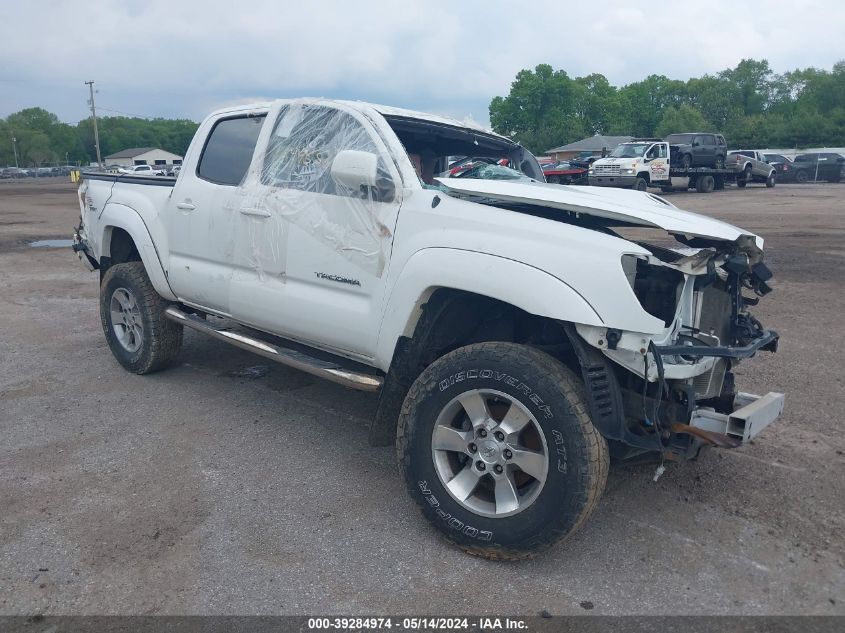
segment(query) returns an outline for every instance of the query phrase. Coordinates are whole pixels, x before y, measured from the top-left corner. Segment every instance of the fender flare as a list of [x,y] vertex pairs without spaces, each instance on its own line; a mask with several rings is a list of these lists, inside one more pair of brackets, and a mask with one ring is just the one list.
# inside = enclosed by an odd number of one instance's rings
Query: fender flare
[[127,232],[134,242],[154,289],[164,298],[173,301],[178,300],[169,285],[166,273],[162,265],[160,257],[153,242],[149,231],[140,214],[130,207],[117,203],[109,203],[105,207],[100,217],[99,222],[102,227],[99,252],[101,257],[110,252],[112,232],[113,228],[119,228]]
[[[603,319],[586,299],[562,280],[540,269],[520,261],[474,251],[440,247],[421,249],[410,257],[390,286],[380,328],[375,358],[377,367],[388,370],[399,337],[413,335],[422,307],[434,291],[441,288],[467,291],[502,301],[535,315],[568,322],[602,326]],[[470,277],[465,272],[470,270],[476,273]]]

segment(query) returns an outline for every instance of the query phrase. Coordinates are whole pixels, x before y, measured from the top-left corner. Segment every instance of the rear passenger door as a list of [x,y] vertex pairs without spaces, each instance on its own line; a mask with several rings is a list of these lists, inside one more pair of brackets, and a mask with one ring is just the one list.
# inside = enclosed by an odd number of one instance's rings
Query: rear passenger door
[[696,137],[699,145],[695,148],[697,151],[697,158],[696,163],[701,166],[714,166],[716,153],[716,140],[714,135],[703,134]]
[[266,111],[250,111],[242,113],[224,115],[206,122],[197,134],[206,139],[197,157],[186,156],[186,164],[195,166],[195,171],[178,179],[166,210],[169,244],[169,262],[168,277],[172,288],[181,301],[217,313],[230,315],[230,290],[232,273],[236,208],[241,183],[253,157],[258,136],[266,116]]
[[705,146],[705,135],[696,135],[693,139],[692,145],[693,161],[693,166],[701,166],[707,164],[707,150]]

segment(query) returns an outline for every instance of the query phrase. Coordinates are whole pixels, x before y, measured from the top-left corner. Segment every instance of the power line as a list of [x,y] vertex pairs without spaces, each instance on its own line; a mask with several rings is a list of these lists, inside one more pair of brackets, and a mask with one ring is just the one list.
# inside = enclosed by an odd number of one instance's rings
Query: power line
[[125,115],[140,118],[149,119],[156,118],[147,115],[143,115],[135,113],[130,113],[118,110],[107,108],[100,106],[100,110],[121,114]]

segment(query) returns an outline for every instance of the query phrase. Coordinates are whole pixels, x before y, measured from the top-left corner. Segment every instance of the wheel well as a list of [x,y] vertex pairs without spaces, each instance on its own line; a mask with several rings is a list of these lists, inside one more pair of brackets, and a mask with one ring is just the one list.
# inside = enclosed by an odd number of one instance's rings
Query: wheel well
[[444,354],[469,344],[490,341],[503,341],[528,344],[540,347],[561,345],[568,342],[563,323],[550,318],[533,315],[517,307],[499,300],[465,291],[443,288],[435,291],[423,307],[423,312],[415,327],[410,341],[418,345],[421,363],[426,366]]
[[448,352],[472,343],[499,341],[525,344],[540,349],[560,361],[577,375],[584,385],[587,402],[593,424],[611,443],[613,449],[620,457],[642,452],[642,448],[627,447],[632,441],[628,432],[622,393],[613,364],[600,353],[582,340],[572,324],[545,317],[536,316],[510,304],[473,293],[442,288],[432,293],[422,309],[422,314],[411,335],[399,337],[392,363],[380,396],[379,407],[370,427],[369,440],[371,444],[385,446],[395,443],[397,420],[410,387],[428,365]]
[[133,261],[142,261],[134,241],[127,231],[118,227],[111,227],[111,231],[108,249],[108,255],[102,255],[100,261],[100,267],[101,277],[111,265]]
[[642,178],[648,183],[650,183],[650,177],[649,172],[645,171],[644,172],[640,172],[637,174],[637,178]]
[[474,343],[495,341],[520,343],[537,347],[563,362],[576,372],[580,372],[578,361],[563,322],[531,314],[513,305],[478,294],[447,288],[440,288],[431,293],[421,310],[421,315],[412,329],[398,339],[389,371],[380,397],[379,408],[370,430],[370,442],[375,445],[389,445],[395,440],[396,421],[403,402],[411,385],[427,367],[440,357],[456,349]]

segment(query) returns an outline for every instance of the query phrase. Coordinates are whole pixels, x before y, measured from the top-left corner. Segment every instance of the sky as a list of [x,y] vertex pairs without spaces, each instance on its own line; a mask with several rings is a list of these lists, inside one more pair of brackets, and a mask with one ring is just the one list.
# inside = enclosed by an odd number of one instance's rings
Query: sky
[[618,86],[658,74],[682,80],[734,66],[743,58],[768,59],[775,73],[810,66],[829,69],[845,55],[845,3],[840,0],[769,0],[765,3],[713,0],[706,2],[534,2],[457,0],[441,3],[412,0],[298,1],[145,0],[111,1],[0,0],[0,117],[31,106],[42,106],[70,124],[89,116],[87,80],[95,80],[98,115],[122,114],[200,120],[210,111],[231,104],[299,96],[357,99],[437,113],[487,124],[490,98],[507,94],[517,71],[546,62],[574,77],[600,72]]

